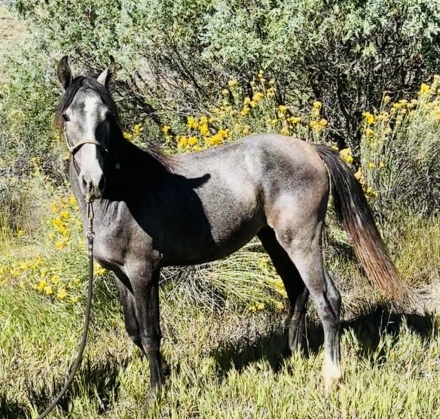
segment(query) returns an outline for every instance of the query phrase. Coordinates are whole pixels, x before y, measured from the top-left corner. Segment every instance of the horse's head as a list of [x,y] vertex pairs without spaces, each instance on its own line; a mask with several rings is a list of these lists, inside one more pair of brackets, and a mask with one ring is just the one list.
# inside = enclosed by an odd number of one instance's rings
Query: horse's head
[[63,128],[66,142],[73,157],[75,166],[79,167],[77,171],[80,187],[87,200],[101,197],[105,187],[104,166],[110,144],[110,125],[117,120],[115,105],[107,89],[107,85],[114,71],[114,61],[112,57],[110,66],[96,77],[79,77],[73,78],[66,56],[61,59],[58,65],[57,72],[58,78],[65,91],[56,114],[56,123]]

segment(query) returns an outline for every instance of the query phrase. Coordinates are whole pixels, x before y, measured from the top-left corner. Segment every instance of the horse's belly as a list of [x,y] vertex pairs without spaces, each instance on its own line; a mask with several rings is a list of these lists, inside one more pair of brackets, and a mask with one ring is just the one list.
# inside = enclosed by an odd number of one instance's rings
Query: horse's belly
[[258,219],[251,223],[242,225],[237,228],[225,231],[222,235],[217,232],[212,232],[212,235],[194,236],[190,236],[184,241],[180,241],[180,247],[177,241],[174,241],[174,245],[164,246],[163,251],[159,249],[163,255],[163,264],[168,266],[173,265],[192,265],[210,262],[228,256],[241,248],[253,238],[254,238],[263,225]]

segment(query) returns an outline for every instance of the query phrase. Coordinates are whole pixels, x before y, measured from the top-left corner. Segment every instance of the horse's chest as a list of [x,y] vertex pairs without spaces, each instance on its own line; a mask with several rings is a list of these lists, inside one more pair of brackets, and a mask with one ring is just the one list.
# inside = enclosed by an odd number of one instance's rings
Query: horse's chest
[[105,266],[110,269],[117,267],[119,268],[127,264],[129,260],[141,258],[145,258],[146,253],[152,249],[152,242],[150,237],[144,232],[137,229],[133,229],[131,223],[124,224],[118,223],[105,227],[97,228],[95,232],[95,238],[94,255],[95,259]]

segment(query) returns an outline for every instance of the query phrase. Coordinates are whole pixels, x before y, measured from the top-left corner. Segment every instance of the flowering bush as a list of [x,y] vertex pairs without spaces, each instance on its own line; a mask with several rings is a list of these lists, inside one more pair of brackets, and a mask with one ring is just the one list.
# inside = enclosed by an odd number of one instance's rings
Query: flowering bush
[[278,105],[275,99],[277,92],[277,84],[274,79],[266,80],[263,70],[260,70],[250,83],[252,95],[248,95],[239,85],[236,79],[229,80],[227,88],[222,89],[222,98],[207,114],[199,116],[188,116],[185,127],[177,121],[171,121],[168,125],[164,125],[162,129],[165,139],[165,144],[170,150],[180,152],[197,151],[239,139],[249,134],[261,132],[270,132],[285,135],[293,135],[299,138],[319,142],[325,142],[328,134],[328,121],[321,117],[322,104],[318,100],[312,103],[307,113],[298,111],[294,106],[288,104]]
[[[30,179],[17,179],[18,187],[26,188],[27,191],[39,191],[40,198],[35,206],[40,210],[39,222],[43,221],[35,232],[26,231],[26,227],[20,228],[15,231],[17,246],[12,248],[4,255],[0,256],[0,284],[15,284],[21,287],[31,288],[37,292],[47,296],[54,301],[62,301],[66,303],[77,303],[82,297],[87,276],[85,248],[79,211],[74,197],[67,191],[65,186],[57,187],[45,176],[41,173],[38,160],[33,160],[34,169]],[[104,275],[106,271],[100,266],[95,264],[95,275],[100,276]]]

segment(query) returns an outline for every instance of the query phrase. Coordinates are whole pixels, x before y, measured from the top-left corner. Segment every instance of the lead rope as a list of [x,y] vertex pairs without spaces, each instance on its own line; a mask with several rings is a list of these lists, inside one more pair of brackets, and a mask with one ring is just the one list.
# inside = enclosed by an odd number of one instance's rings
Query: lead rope
[[93,243],[95,234],[93,230],[93,219],[94,215],[93,211],[92,200],[88,199],[86,203],[87,205],[88,230],[86,235],[87,239],[87,244],[89,263],[89,273],[88,294],[85,312],[84,326],[84,330],[81,343],[79,347],[77,358],[71,367],[71,371],[67,380],[62,389],[50,405],[37,419],[43,419],[53,410],[70,386],[74,379],[74,377],[81,363],[86,344],[90,320],[93,292],[93,276],[94,272],[93,257]]

